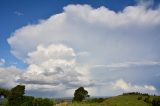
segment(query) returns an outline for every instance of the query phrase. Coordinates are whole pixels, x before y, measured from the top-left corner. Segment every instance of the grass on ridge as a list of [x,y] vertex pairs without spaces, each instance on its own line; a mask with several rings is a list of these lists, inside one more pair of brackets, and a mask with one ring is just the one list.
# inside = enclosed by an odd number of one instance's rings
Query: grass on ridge
[[[145,102],[144,103],[144,99],[148,96],[137,95],[122,95],[113,97],[107,99],[101,103],[97,103],[83,102],[65,103],[67,102],[63,103],[56,105],[57,106],[151,106],[151,105]],[[142,96],[142,99],[140,100],[137,99],[139,98],[137,97]],[[153,99],[153,96],[150,96],[150,99]]]

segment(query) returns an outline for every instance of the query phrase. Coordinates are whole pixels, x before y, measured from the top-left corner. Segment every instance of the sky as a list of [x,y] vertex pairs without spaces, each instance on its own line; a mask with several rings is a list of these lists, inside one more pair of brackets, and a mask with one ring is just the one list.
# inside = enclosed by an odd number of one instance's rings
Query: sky
[[0,21],[0,87],[11,88],[19,84],[25,85],[26,89],[26,95],[45,97],[71,97],[76,89],[81,86],[88,90],[89,94],[92,96],[111,96],[118,95],[124,92],[138,92],[154,94],[160,95],[160,88],[159,84],[160,76],[160,34],[160,0],[79,0],[26,0],[28,1],[16,0],[12,1],[8,0],[0,0],[0,14],[1,12]]

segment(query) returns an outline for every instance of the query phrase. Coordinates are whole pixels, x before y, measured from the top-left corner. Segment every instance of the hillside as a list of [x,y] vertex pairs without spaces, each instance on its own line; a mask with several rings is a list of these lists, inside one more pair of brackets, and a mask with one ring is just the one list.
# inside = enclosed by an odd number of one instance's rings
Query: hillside
[[[160,96],[155,96],[147,94],[144,94],[136,92],[125,93],[122,95],[106,98],[98,98],[100,97],[95,98],[88,96],[85,97],[78,101],[78,98],[75,102],[75,99],[73,98],[63,98],[59,99],[43,98],[38,98],[24,95],[25,90],[25,86],[23,85],[17,85],[17,86],[9,90],[1,88],[0,91],[0,99],[1,97],[2,101],[1,100],[0,105],[7,106],[54,106],[52,105],[59,106],[160,106]],[[81,96],[84,90],[86,92],[84,92],[87,96],[88,94],[89,93],[82,87],[81,86],[78,90],[74,91],[79,95],[77,97],[81,97]],[[75,94],[74,92],[74,96],[75,98]],[[3,98],[5,101],[3,102]],[[80,91],[79,93],[79,89],[81,90]],[[81,88],[83,88],[84,89],[80,89]],[[2,99],[1,96],[3,97]]]
[[[66,102],[56,105],[57,106],[152,106],[150,103],[144,102],[146,98],[150,97],[149,98],[148,101],[153,101],[151,100],[155,97],[154,96],[150,96],[138,94],[139,95],[134,94],[136,95],[122,95],[109,98],[104,99],[104,101],[100,103],[99,103],[88,101],[76,103],[66,103]],[[140,98],[140,100],[137,99]]]
[[147,96],[142,96],[142,100],[138,100],[139,95],[120,95],[122,96],[118,96],[110,98],[104,101],[105,104],[106,102],[107,106],[150,106],[148,103],[144,102],[144,100],[146,97]]

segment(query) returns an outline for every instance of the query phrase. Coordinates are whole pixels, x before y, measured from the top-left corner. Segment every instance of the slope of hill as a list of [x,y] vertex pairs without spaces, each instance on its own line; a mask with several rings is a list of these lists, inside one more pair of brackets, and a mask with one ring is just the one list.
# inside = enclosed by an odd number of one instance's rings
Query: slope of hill
[[[146,96],[141,96],[143,98],[140,100],[138,100],[138,96],[139,98],[140,96],[141,95],[120,95],[122,96],[118,96],[110,98],[104,101],[105,104],[106,102],[107,106],[150,106],[150,104],[143,101],[148,97]],[[152,97],[149,98],[152,99]]]
[[103,102],[99,103],[87,101],[74,103],[65,103],[67,102],[59,104],[56,106],[152,106],[150,102],[150,100],[151,102],[153,98],[157,96],[142,95],[140,94],[132,94],[130,95],[122,95],[109,98],[106,98]]

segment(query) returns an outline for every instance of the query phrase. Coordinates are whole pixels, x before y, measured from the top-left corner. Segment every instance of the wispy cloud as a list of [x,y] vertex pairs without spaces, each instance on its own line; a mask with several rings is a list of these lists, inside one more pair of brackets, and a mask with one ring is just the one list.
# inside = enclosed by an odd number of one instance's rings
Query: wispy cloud
[[112,69],[113,67],[113,69],[118,68],[126,68],[140,66],[160,66],[160,61],[136,61],[132,62],[126,62],[116,63],[105,65],[95,65],[91,67],[94,68],[108,68]]
[[3,66],[5,63],[5,59],[1,58],[3,59],[0,59],[0,66]]
[[15,11],[14,14],[18,16],[23,16],[24,14],[24,13],[17,11]]

